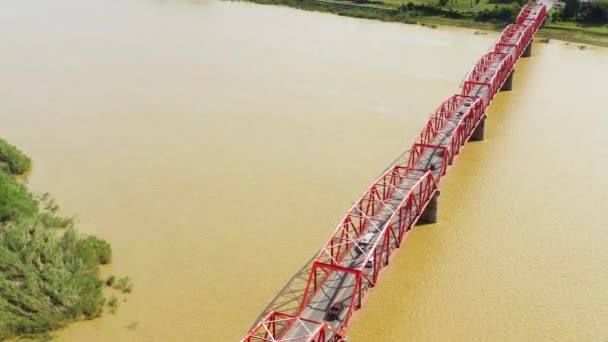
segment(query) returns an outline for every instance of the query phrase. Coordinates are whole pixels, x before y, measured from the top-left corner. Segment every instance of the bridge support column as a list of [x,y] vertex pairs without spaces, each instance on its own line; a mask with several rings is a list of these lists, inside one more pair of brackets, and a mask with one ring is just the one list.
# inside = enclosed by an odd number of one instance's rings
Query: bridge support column
[[501,91],[508,91],[512,90],[513,84],[513,80],[515,69],[513,69],[505,81],[501,89]]
[[532,51],[533,39],[532,39],[524,51],[522,55],[522,57],[531,57],[532,55]]
[[437,213],[438,209],[438,200],[440,193],[438,190],[433,196],[432,198],[426,207],[420,219],[420,221],[427,223],[435,223],[438,221],[438,217]]
[[470,140],[473,141],[483,141],[485,138],[485,127],[486,115],[484,115],[481,120],[479,124],[476,128],[471,136]]

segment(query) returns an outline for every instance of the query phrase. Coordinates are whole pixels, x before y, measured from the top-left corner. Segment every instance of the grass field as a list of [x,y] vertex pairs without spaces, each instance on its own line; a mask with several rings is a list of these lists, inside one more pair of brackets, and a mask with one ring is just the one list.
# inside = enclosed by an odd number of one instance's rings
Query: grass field
[[539,36],[549,38],[579,43],[608,47],[608,25],[600,26],[586,26],[588,27],[579,26],[573,23],[567,23],[562,22],[558,23],[553,23],[547,24],[545,28],[539,32]]

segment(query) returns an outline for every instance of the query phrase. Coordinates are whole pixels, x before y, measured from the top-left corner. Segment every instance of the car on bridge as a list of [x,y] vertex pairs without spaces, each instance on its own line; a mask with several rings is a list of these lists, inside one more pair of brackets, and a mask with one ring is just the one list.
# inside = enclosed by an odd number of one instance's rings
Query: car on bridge
[[358,241],[358,245],[360,247],[355,249],[359,254],[366,253],[373,243],[372,243],[375,236],[375,234],[370,232],[361,237]]
[[327,311],[324,320],[328,321],[332,321],[338,319],[341,312],[342,312],[344,308],[344,304],[340,302],[336,302],[338,303],[333,303]]

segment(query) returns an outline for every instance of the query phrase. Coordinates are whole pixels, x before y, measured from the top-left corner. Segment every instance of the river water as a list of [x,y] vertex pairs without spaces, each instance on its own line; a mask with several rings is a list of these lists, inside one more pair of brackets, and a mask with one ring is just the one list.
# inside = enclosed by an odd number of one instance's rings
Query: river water
[[[116,314],[72,325],[56,334],[57,341],[238,341],[264,306],[300,266],[315,253],[356,198],[388,164],[411,144],[430,110],[455,92],[466,72],[496,39],[496,34],[474,35],[472,30],[439,29],[375,22],[245,3],[211,1],[95,0],[0,1],[0,40],[2,44],[0,119],[2,135],[31,155],[36,164],[29,185],[36,191],[51,191],[68,215],[75,215],[83,232],[97,234],[113,243],[114,262],[103,274],[130,275],[135,287]],[[468,144],[442,184],[439,223],[415,229],[350,329],[352,341],[455,340],[600,340],[608,336],[608,237],[606,233],[608,180],[606,85],[608,77],[608,50],[554,42],[534,45],[534,57],[518,63],[513,91],[499,95],[490,109],[485,141]]]

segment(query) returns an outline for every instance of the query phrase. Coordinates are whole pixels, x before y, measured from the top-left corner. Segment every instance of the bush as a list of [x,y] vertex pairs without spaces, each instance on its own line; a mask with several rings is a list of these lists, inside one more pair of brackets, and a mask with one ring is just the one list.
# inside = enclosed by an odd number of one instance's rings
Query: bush
[[567,19],[568,19],[576,17],[579,11],[580,7],[580,1],[578,0],[564,0],[565,4],[564,11],[563,9],[562,16]]
[[436,3],[432,3],[416,4],[409,2],[400,6],[399,10],[403,12],[413,12],[414,15],[440,15],[445,11]]
[[105,241],[98,238],[94,236],[89,236],[85,238],[78,241],[76,245],[76,253],[84,260],[86,260],[95,264],[107,264],[111,262],[112,255],[111,246]]
[[608,3],[591,3],[581,7],[578,15],[579,21],[585,23],[604,24],[608,23]]
[[402,13],[406,14],[412,17],[419,16],[437,16],[441,15],[450,18],[457,19],[471,17],[471,15],[467,12],[462,12],[451,9],[452,8],[446,9],[441,7],[439,3],[434,3],[414,4],[413,2],[409,2],[402,5],[398,8]]
[[31,159],[24,154],[18,149],[4,140],[0,138],[0,164],[11,173],[20,175],[27,172],[31,170]]
[[495,6],[492,10],[485,9],[477,13],[475,19],[479,21],[510,22],[514,22],[518,14],[519,14],[520,8],[515,2],[512,6]]
[[120,290],[124,293],[130,293],[132,290],[132,284],[130,278],[127,276],[125,277],[117,280],[114,286],[116,289]]
[[106,283],[106,286],[113,286],[113,285],[115,282],[115,277],[116,276],[112,275],[108,277],[105,283]]
[[119,307],[119,303],[118,299],[115,295],[111,295],[108,301],[108,305],[110,308],[110,312],[114,314],[118,308]]
[[9,174],[4,171],[0,170],[0,222],[5,222],[9,220],[14,220],[32,217],[38,212],[38,205],[37,203],[27,189],[15,179],[15,177]]
[[[72,227],[72,219],[57,216],[58,205],[47,194],[34,198],[24,185],[18,182],[14,174],[22,173],[29,169],[32,162],[14,147],[0,140],[0,162],[2,166],[0,170],[0,341],[18,336],[45,337],[48,332],[63,326],[72,321],[84,318],[91,319],[101,315],[105,301],[101,293],[103,282],[99,276],[100,264],[111,262],[112,254],[110,244],[93,236],[81,238]],[[49,227],[70,227],[61,234]],[[130,290],[132,286],[128,280],[123,288]]]
[[31,219],[17,222],[10,222],[1,226],[0,235],[0,315],[0,340],[14,336],[36,334],[41,334],[63,326],[68,322],[82,317],[93,318],[101,314],[104,301],[101,291],[101,283],[99,277],[99,266],[96,262],[95,256],[89,253],[82,253],[78,246],[82,245],[72,229],[62,236],[58,236],[54,231],[38,226],[38,221]]

